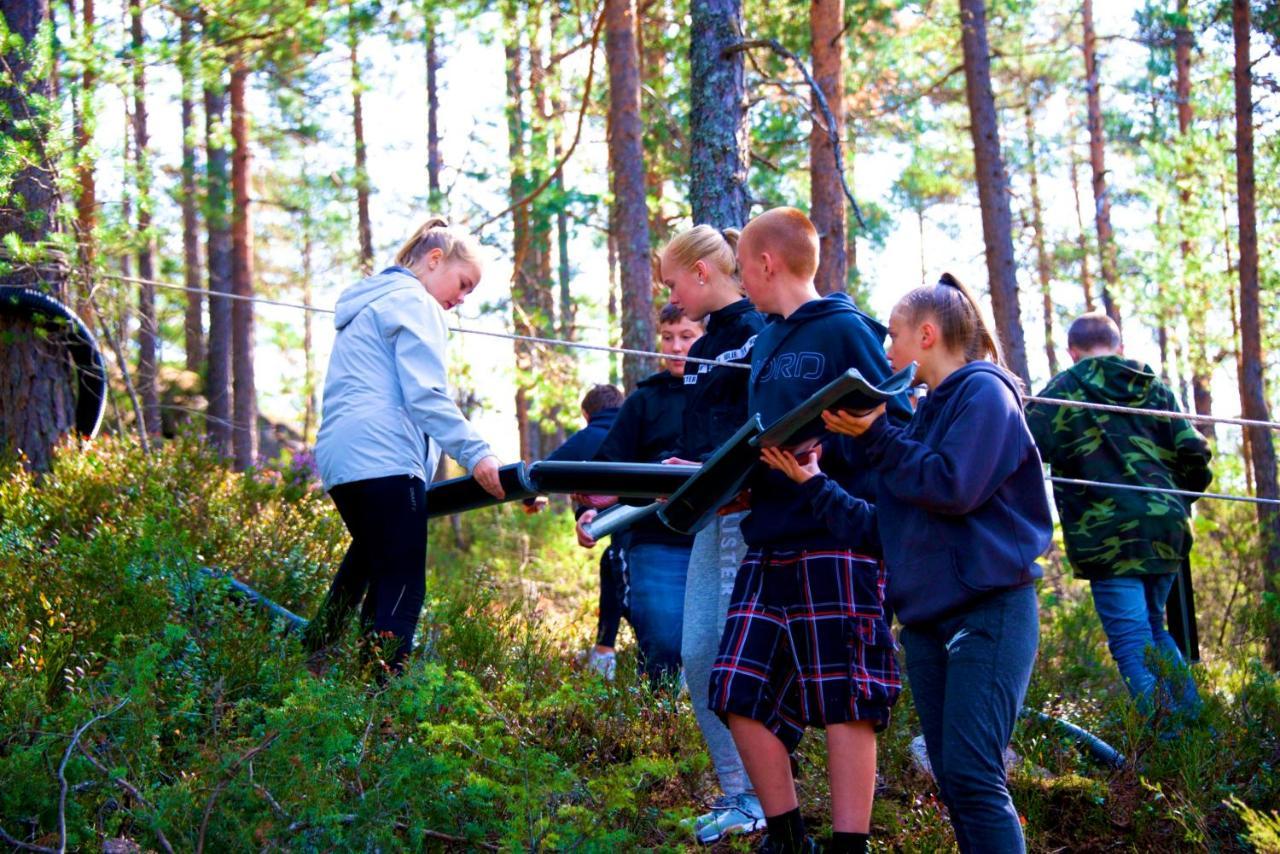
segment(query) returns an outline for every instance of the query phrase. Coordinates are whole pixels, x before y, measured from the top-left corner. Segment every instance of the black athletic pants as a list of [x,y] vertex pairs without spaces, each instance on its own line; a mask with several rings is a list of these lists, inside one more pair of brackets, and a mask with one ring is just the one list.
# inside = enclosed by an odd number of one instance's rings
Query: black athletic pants
[[386,651],[394,646],[386,660],[393,669],[398,669],[410,650],[425,595],[425,571],[427,547],[425,483],[409,474],[346,483],[330,489],[330,495],[353,539],[321,608],[306,630],[303,643],[313,652],[337,642],[360,600],[362,633],[373,636]]

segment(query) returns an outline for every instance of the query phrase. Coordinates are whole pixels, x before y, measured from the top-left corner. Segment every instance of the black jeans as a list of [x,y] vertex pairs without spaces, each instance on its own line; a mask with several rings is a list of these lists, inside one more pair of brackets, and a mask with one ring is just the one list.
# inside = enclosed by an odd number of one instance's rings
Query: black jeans
[[341,635],[350,616],[362,599],[361,622],[362,632],[377,638],[389,654],[386,661],[397,670],[410,651],[425,595],[425,570],[427,549],[425,483],[407,474],[340,484],[329,492],[353,540],[325,599],[304,635],[304,645],[313,652],[333,644]]

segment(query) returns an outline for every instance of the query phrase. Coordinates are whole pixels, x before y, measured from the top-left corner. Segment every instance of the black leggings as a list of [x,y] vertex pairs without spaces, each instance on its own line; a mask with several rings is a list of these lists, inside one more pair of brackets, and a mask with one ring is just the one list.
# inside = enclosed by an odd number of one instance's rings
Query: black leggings
[[425,483],[409,474],[346,483],[330,489],[330,495],[353,539],[325,599],[305,633],[304,645],[315,652],[337,642],[357,604],[362,600],[361,625],[363,633],[380,638],[385,648],[394,646],[387,661],[396,670],[410,651],[425,595],[425,570],[427,550]]
[[626,608],[627,596],[627,580],[624,575],[624,568],[620,545],[610,544],[603,553],[599,563],[600,577],[599,610],[596,644],[613,648],[616,644],[616,637],[623,617],[630,618]]

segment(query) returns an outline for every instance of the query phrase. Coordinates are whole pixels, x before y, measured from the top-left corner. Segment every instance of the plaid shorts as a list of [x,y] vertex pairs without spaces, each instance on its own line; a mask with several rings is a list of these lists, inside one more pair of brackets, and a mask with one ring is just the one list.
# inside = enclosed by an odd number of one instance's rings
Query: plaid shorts
[[733,713],[763,723],[792,751],[800,741],[805,727],[868,720],[882,731],[901,689],[894,639],[884,616],[883,604],[886,576],[882,562],[847,551],[787,551],[750,549],[739,570],[709,689],[709,708],[723,718]]

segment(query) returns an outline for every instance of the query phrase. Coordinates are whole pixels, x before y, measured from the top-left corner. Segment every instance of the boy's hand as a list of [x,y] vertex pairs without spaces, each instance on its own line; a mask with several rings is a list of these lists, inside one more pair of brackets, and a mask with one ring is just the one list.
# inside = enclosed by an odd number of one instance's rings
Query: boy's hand
[[586,506],[598,510],[603,510],[618,503],[618,496],[596,495],[591,495],[574,493],[570,498],[577,506]]
[[717,515],[724,516],[750,509],[751,504],[750,499],[750,490],[743,490],[729,502],[717,511]]
[[671,465],[700,466],[699,463],[673,456],[662,460],[662,464]]
[[869,430],[873,423],[885,413],[886,405],[882,404],[873,410],[856,413],[846,410],[829,410],[822,413],[822,417],[824,424],[829,431],[837,434],[855,437],[860,436]]
[[586,533],[584,526],[591,521],[598,515],[598,511],[594,509],[588,509],[578,518],[575,529],[579,545],[588,549],[593,548],[596,544],[596,540]]
[[761,459],[771,468],[782,473],[796,483],[803,483],[820,473],[818,462],[821,453],[820,445],[798,456],[780,448],[766,448],[761,451]]
[[549,502],[546,496],[539,495],[532,498],[525,499],[522,503],[524,511],[527,515],[534,515],[540,512],[548,506]]

